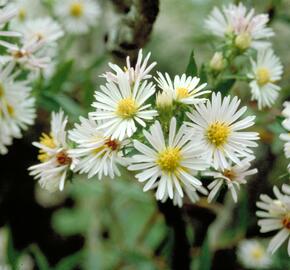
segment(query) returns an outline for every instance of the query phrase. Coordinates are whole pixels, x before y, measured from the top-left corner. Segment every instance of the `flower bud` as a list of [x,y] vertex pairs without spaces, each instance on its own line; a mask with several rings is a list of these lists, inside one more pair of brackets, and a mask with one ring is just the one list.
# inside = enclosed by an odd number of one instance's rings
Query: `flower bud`
[[173,99],[171,94],[165,91],[159,93],[157,93],[156,98],[156,104],[157,108],[162,110],[169,109],[172,107],[173,103]]
[[235,38],[235,43],[236,47],[242,50],[245,50],[249,48],[251,44],[252,39],[251,38],[250,34],[246,32],[244,32],[240,34]]
[[223,70],[225,63],[224,64],[223,54],[220,52],[215,52],[215,53],[212,58],[210,62],[210,68],[215,71],[219,71]]

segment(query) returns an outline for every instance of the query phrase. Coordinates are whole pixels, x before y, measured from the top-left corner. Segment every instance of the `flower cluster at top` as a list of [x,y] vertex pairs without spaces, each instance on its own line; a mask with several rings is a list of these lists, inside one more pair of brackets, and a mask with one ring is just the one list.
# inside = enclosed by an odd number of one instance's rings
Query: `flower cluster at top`
[[[251,90],[251,100],[256,101],[259,109],[266,107],[271,107],[277,99],[281,88],[276,84],[281,78],[283,70],[280,60],[274,53],[269,40],[274,34],[271,28],[267,27],[267,23],[269,22],[269,18],[267,14],[256,14],[254,9],[248,10],[241,2],[237,5],[230,4],[220,9],[215,7],[205,22],[207,29],[220,40],[217,49],[208,66],[208,70],[212,73],[213,80],[218,85],[222,80],[230,75],[232,79],[244,81],[248,83]],[[239,66],[238,58],[245,58],[246,62],[243,66]],[[246,68],[250,65],[250,69]]]
[[[208,201],[215,199],[223,186],[228,187],[235,202],[237,201],[240,184],[245,184],[247,176],[254,174],[258,171],[250,168],[254,157],[253,148],[257,146],[258,133],[246,130],[254,125],[255,116],[243,116],[248,108],[240,106],[240,100],[236,97],[222,97],[221,93],[208,90],[206,83],[201,83],[200,78],[185,75],[170,77],[167,73],[163,74],[158,71],[154,79],[150,73],[157,63],[149,63],[150,53],[144,58],[140,49],[136,64],[132,66],[129,57],[125,69],[110,63],[111,70],[102,75],[106,82],[95,93],[95,100],[92,104],[93,110],[86,118],[82,117],[72,130],[66,130],[67,118],[62,111],[52,114],[50,134],[42,134],[39,142],[33,144],[40,149],[38,158],[40,163],[29,168],[31,175],[35,176],[43,187],[52,191],[64,188],[65,181],[71,173],[87,174],[88,178],[96,176],[100,179],[107,176],[113,178],[120,175],[123,168],[136,172],[135,179],[144,184],[143,191],[155,190],[157,200],[164,201],[171,199],[177,205],[182,206],[185,195],[195,203],[199,198],[199,194],[208,195]],[[206,188],[200,179],[212,175],[214,181]]]
[[6,154],[8,150],[6,147],[12,144],[14,138],[18,138],[22,137],[22,132],[34,123],[35,115],[35,99],[32,94],[33,85],[40,76],[47,78],[51,77],[55,69],[58,50],[58,40],[63,37],[65,32],[72,35],[86,33],[95,22],[99,14],[99,8],[96,2],[89,0],[70,0],[56,1],[53,7],[53,12],[59,22],[55,20],[41,2],[37,0],[12,0],[10,1],[1,1],[0,6],[0,44],[1,48],[0,63],[0,154]]

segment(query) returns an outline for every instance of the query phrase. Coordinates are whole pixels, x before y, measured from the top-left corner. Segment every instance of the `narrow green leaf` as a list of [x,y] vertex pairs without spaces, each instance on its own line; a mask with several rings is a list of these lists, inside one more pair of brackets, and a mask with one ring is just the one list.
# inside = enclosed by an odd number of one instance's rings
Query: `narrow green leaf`
[[7,230],[7,257],[9,264],[13,270],[17,270],[18,259],[19,259],[20,254],[16,249],[15,251],[14,246],[11,231],[9,230]]
[[33,244],[30,248],[30,249],[32,253],[35,257],[36,265],[37,265],[37,269],[44,270],[49,270],[50,268],[48,262],[46,258],[39,248],[38,246],[34,245]]
[[199,265],[199,269],[205,270],[209,270],[211,269],[212,261],[212,255],[209,244],[208,237],[206,237],[203,243],[203,245],[201,249],[200,260]]
[[198,70],[195,59],[194,55],[194,51],[192,51],[190,55],[189,62],[186,69],[186,74],[189,76],[194,76],[198,75]]
[[80,267],[80,264],[84,257],[83,251],[81,251],[76,253],[61,260],[57,265],[55,269],[56,270],[68,270],[75,269],[77,266]]

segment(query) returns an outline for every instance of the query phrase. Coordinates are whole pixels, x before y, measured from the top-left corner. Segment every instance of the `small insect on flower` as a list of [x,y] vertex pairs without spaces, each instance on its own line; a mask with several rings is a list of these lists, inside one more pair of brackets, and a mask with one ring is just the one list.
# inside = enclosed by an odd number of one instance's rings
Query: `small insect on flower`
[[153,76],[150,75],[151,70],[158,64],[154,62],[149,65],[148,64],[149,59],[151,55],[150,51],[146,56],[144,60],[143,59],[143,53],[142,49],[140,49],[138,55],[135,67],[132,66],[129,55],[128,57],[127,55],[126,61],[126,65],[123,71],[118,65],[110,63],[108,64],[115,73],[111,72],[107,72],[101,76],[103,77],[110,81],[118,82],[118,74],[123,72],[128,76],[128,80],[132,86],[136,81],[140,81],[149,79]]
[[101,91],[96,91],[95,94],[96,101],[91,105],[96,108],[96,111],[89,113],[93,120],[102,121],[104,122],[98,126],[99,129],[105,130],[104,136],[109,136],[113,139],[117,139],[122,140],[126,137],[131,137],[137,129],[136,124],[137,123],[144,127],[146,126],[145,121],[154,119],[152,118],[157,115],[157,110],[150,110],[151,104],[144,104],[155,92],[155,85],[151,82],[143,81],[141,84],[138,80],[132,88],[125,73],[118,73],[117,82],[108,81],[105,86],[101,86]]
[[84,34],[88,32],[91,26],[94,26],[100,13],[100,8],[96,1],[90,0],[64,0],[55,2],[55,7],[54,9],[55,13],[64,26],[65,30],[69,33],[74,34]]
[[252,96],[252,100],[257,100],[258,104],[258,108],[261,109],[264,107],[271,107],[278,97],[278,93],[280,90],[282,88],[274,83],[280,80],[283,72],[283,68],[281,64],[280,60],[274,53],[272,49],[264,49],[258,51],[256,62],[251,58],[252,67],[252,71],[248,74],[248,78],[251,80],[250,84]]
[[236,96],[231,100],[230,96],[225,97],[222,101],[221,93],[213,93],[211,100],[209,100],[204,104],[200,104],[196,106],[196,110],[191,113],[187,113],[187,115],[191,121],[186,123],[188,127],[187,132],[192,139],[196,140],[207,157],[207,161],[213,165],[215,169],[227,169],[230,165],[229,160],[237,164],[241,164],[240,158],[252,156],[253,152],[250,148],[258,146],[255,140],[258,140],[258,133],[254,132],[244,132],[242,130],[252,126],[254,123],[255,116],[248,116],[241,120],[237,120],[246,112],[247,108],[246,106],[239,109],[240,101]]
[[52,113],[51,126],[51,132],[48,134],[43,133],[41,137],[39,142],[34,142],[33,145],[39,148],[39,153],[38,157],[40,164],[29,167],[30,175],[34,176],[39,182],[42,187],[52,192],[58,189],[62,191],[64,187],[65,181],[67,177],[67,173],[72,163],[72,159],[69,154],[69,148],[67,144],[67,134],[65,130],[67,122],[67,118],[61,110],[60,112],[56,113]]
[[255,11],[256,10],[252,9],[248,11],[246,7],[241,3],[238,5],[229,4],[228,6],[223,6],[221,10],[215,7],[205,22],[206,28],[212,32],[215,35],[219,37],[225,38],[233,36],[234,40],[234,45],[238,48],[242,50],[247,49],[251,47],[256,49],[262,47],[269,46],[269,42],[266,41],[268,38],[274,35],[272,29],[266,26],[269,21],[268,14],[261,14],[255,15]]
[[80,120],[81,124],[75,124],[75,128],[69,132],[69,138],[77,144],[76,148],[70,150],[69,153],[74,159],[74,171],[81,173],[88,173],[88,178],[90,178],[97,174],[100,181],[103,176],[109,176],[114,179],[115,175],[121,176],[117,165],[127,166],[126,160],[123,156],[122,150],[129,141],[125,140],[121,141],[104,136],[104,131],[98,129],[98,124],[94,120],[81,117]]
[[170,122],[169,133],[168,135],[163,133],[160,123],[157,120],[150,128],[150,132],[144,130],[144,135],[151,147],[148,146],[134,139],[134,147],[141,153],[132,157],[132,164],[127,168],[130,170],[139,170],[143,171],[136,175],[136,178],[141,182],[147,182],[143,190],[147,191],[156,187],[157,186],[156,198],[159,200],[163,200],[167,198],[173,199],[177,192],[179,197],[177,201],[184,197],[183,189],[188,188],[195,191],[202,186],[201,181],[195,177],[196,172],[204,170],[209,166],[205,161],[202,155],[202,148],[196,143],[188,139],[184,134],[185,126],[182,126],[177,132],[176,119],[172,118]]
[[265,247],[264,246],[260,241],[253,239],[245,239],[240,242],[238,246],[237,255],[239,260],[243,266],[249,269],[265,269],[269,268],[272,264],[272,260],[271,255],[267,252]]
[[165,77],[162,73],[158,72],[157,73],[159,77],[155,78],[158,83],[159,88],[164,92],[165,92],[172,96],[174,100],[182,103],[187,104],[195,105],[202,102],[205,102],[206,99],[200,97],[206,94],[212,92],[203,88],[208,84],[204,83],[199,86],[200,78],[196,77],[187,76],[184,74],[181,76],[176,75],[172,81],[169,74],[165,73]]
[[209,203],[217,196],[219,191],[223,186],[223,185],[227,185],[227,187],[230,191],[234,201],[237,202],[238,198],[238,194],[241,184],[246,184],[247,182],[245,178],[249,176],[257,173],[257,169],[249,169],[251,165],[250,162],[253,158],[245,158],[240,164],[232,165],[222,170],[217,171],[213,172],[213,171],[202,173],[206,176],[211,176],[215,179],[212,183],[208,185],[210,192],[208,198]]
[[[257,202],[257,207],[262,209],[256,212],[256,213],[259,218],[258,224],[262,233],[266,233],[272,231],[279,230],[279,232],[274,236],[270,242],[268,247],[268,251],[272,254],[290,237],[290,185],[283,184],[281,193],[276,186],[273,189],[276,199],[272,199],[267,195],[263,194],[259,197],[261,201]],[[290,238],[288,241],[288,254],[290,257]]]

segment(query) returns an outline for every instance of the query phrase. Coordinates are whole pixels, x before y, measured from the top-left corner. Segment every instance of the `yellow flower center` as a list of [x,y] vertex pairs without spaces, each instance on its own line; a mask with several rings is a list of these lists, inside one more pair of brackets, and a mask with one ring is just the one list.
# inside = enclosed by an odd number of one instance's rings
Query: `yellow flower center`
[[174,173],[178,167],[180,167],[181,158],[181,154],[179,149],[177,148],[170,148],[170,147],[159,153],[157,161],[157,163],[162,170],[170,173]]
[[258,246],[254,248],[251,253],[252,257],[257,260],[261,259],[265,253],[264,249],[261,247]]
[[181,87],[176,89],[177,99],[181,99],[186,98],[190,96],[190,94],[187,88]]
[[231,180],[231,181],[235,179],[236,175],[234,171],[229,169],[225,169],[223,172],[223,175]]
[[287,229],[290,230],[290,213],[287,214],[283,217],[282,222],[283,226]]
[[[40,138],[40,143],[48,147],[49,148],[55,148],[56,146],[52,135],[48,135],[44,133],[43,132]],[[43,162],[47,161],[49,157],[48,153],[41,149],[40,148],[38,157],[39,161]]]
[[136,103],[133,99],[129,97],[130,98],[125,98],[119,101],[118,105],[117,106],[116,114],[122,118],[127,119],[132,118],[136,113],[138,109],[138,107]]
[[261,86],[262,86],[270,82],[271,81],[270,72],[268,68],[262,67],[260,69],[259,67],[256,73],[256,75],[257,79],[256,77],[257,83]]
[[14,115],[14,108],[9,104],[7,104],[7,110],[9,115],[12,116]]
[[71,16],[76,17],[81,17],[83,14],[84,8],[82,3],[79,2],[75,2],[71,4],[70,8],[70,12]]
[[220,147],[224,145],[225,144],[230,133],[230,129],[228,125],[224,123],[218,122],[214,122],[216,123],[211,124],[207,130],[206,135],[209,142],[217,147]]
[[24,8],[20,8],[18,12],[18,16],[19,20],[24,21],[26,19],[27,13],[25,9]]
[[4,91],[5,93],[3,85],[0,83],[0,98],[4,96]]

